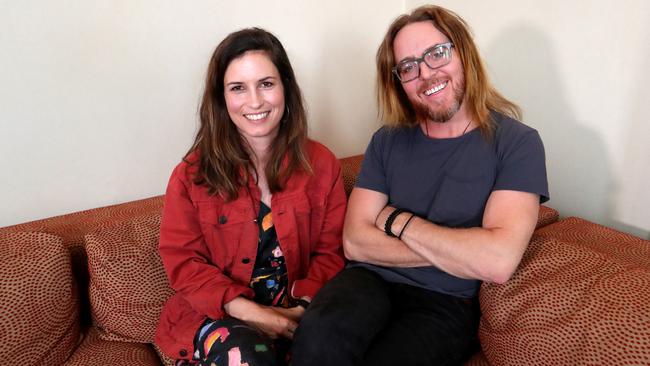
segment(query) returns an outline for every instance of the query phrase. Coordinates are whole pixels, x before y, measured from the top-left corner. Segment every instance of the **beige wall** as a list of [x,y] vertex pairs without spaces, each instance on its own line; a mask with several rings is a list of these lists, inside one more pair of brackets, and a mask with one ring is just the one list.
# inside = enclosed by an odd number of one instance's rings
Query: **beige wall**
[[[215,46],[229,32],[243,27],[261,26],[275,33],[285,46],[290,56],[309,109],[311,135],[326,144],[340,157],[362,152],[377,124],[373,92],[374,78],[374,52],[383,33],[392,18],[403,10],[403,1],[262,1],[170,1],[55,1],[0,1],[0,182],[0,226],[162,194],[172,169],[189,147],[196,127],[196,112],[207,62]],[[372,16],[361,21],[360,14],[367,14],[370,8]]]
[[[190,5],[175,1],[120,1],[52,2],[28,0],[0,2],[0,86],[0,226],[161,194],[171,170],[188,147],[196,126],[196,111],[207,60],[219,40],[232,30],[255,25],[267,28],[281,39],[290,55],[309,108],[312,137],[323,141],[340,157],[362,152],[377,124],[374,97],[374,53],[384,30],[395,16],[424,2],[408,0],[314,1],[285,0],[277,1],[250,0],[241,2],[197,0]],[[644,0],[544,1],[525,0],[459,1],[437,1],[461,14],[472,26],[497,87],[525,109],[525,122],[540,130],[546,146],[552,198],[549,204],[565,215],[576,215],[646,237],[650,236],[650,188],[650,150],[646,142],[650,133],[650,91],[645,86],[650,83],[650,3]]]
[[[495,0],[491,1],[469,0],[460,1],[443,0],[435,2],[456,11],[472,26],[479,46],[487,62],[490,73],[498,88],[507,96],[522,106],[526,123],[539,130],[546,148],[551,198],[549,205],[559,210],[563,216],[576,215],[648,238],[650,233],[650,92],[650,2],[643,0],[618,1],[614,0],[571,1],[555,0]],[[411,9],[426,2],[406,0],[406,9]]]

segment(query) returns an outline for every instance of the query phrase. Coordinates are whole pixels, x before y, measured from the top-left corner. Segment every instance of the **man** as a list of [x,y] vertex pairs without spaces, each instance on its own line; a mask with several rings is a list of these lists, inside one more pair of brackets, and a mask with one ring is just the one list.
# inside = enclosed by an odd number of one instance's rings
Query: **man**
[[438,6],[424,6],[396,19],[390,27],[377,53],[378,93],[381,114],[389,124],[376,132],[368,146],[357,183],[350,197],[344,230],[344,250],[351,264],[326,285],[313,300],[294,337],[293,365],[455,365],[461,363],[474,352],[478,314],[474,300],[482,281],[504,284],[516,270],[535,227],[540,203],[549,199],[543,146],[537,131],[519,122],[520,109],[499,94],[489,82],[483,65],[466,23],[454,13]]

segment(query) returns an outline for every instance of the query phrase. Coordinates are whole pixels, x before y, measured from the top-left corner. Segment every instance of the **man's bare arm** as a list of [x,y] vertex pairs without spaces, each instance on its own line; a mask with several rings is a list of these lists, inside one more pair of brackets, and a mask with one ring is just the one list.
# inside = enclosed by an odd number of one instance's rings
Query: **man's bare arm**
[[387,206],[387,195],[375,191],[361,188],[354,188],[349,198],[343,233],[343,248],[347,259],[384,266],[407,267],[430,266],[430,263],[399,240],[387,236],[383,230],[376,227],[376,221],[380,212]]
[[[405,229],[401,241],[433,265],[446,272],[461,278],[476,279],[490,282],[505,283],[516,269],[527,246],[536,224],[539,207],[539,195],[516,191],[497,190],[493,192],[488,199],[483,219],[483,227],[460,229],[443,227],[420,218],[414,218]],[[410,214],[404,213],[398,216],[392,227],[394,233],[400,233]],[[380,229],[394,208],[387,206],[382,211],[377,219],[376,228]]]

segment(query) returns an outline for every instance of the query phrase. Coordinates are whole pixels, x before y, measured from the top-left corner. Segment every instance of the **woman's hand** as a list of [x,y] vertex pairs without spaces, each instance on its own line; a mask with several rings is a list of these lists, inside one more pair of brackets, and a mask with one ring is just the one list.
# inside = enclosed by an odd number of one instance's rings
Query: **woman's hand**
[[301,306],[297,306],[290,308],[286,308],[274,307],[272,308],[273,310],[290,319],[297,323],[299,323],[299,322],[303,315],[305,311],[305,309]]
[[304,310],[300,311],[291,309],[284,309],[264,306],[242,297],[238,297],[224,305],[224,310],[232,317],[239,319],[261,331],[273,339],[280,337],[285,337],[291,339]]
[[281,336],[291,339],[298,325],[299,318],[295,320],[295,316],[288,312],[280,310],[289,310],[287,309],[276,308],[259,305],[260,311],[254,315],[248,320],[243,320],[261,330],[273,339],[275,339]]

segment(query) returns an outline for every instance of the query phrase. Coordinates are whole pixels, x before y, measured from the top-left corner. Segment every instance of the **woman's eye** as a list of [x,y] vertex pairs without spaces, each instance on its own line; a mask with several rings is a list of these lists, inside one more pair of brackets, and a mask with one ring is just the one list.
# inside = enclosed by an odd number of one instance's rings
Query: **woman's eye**
[[262,88],[271,88],[274,84],[272,82],[268,81],[265,81],[261,83]]
[[243,90],[243,87],[240,85],[235,85],[230,88],[230,91],[234,92],[238,92]]

